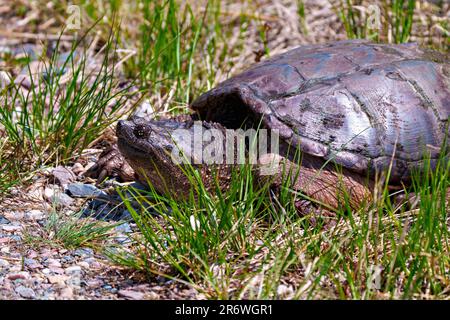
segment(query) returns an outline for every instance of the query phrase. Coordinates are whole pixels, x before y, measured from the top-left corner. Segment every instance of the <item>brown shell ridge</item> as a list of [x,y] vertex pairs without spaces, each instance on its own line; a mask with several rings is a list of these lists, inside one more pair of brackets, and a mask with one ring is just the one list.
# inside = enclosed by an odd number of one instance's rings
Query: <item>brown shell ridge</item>
[[430,58],[428,53],[416,44],[385,45],[362,41],[349,40],[328,44],[303,46],[272,57],[223,82],[194,101],[191,106],[203,120],[218,122],[228,128],[237,128],[243,124],[256,127],[261,119],[265,128],[279,129],[281,143],[288,144],[321,161],[332,161],[357,172],[370,174],[379,169],[386,169],[393,159],[392,175],[397,180],[408,176],[409,170],[427,158],[434,162],[439,156],[441,147],[449,142],[445,139],[450,137],[450,101],[450,66],[446,57]]
[[[395,66],[396,69],[398,73],[402,75],[403,80],[407,82],[411,87],[413,92],[418,96],[425,105],[423,106],[426,107],[430,107],[435,115],[437,120],[442,122],[446,122],[448,120],[446,119],[442,119],[438,108],[432,100],[426,93],[424,89],[422,88],[418,82],[412,79],[411,79],[403,73],[401,69]],[[409,60],[402,60],[405,61],[414,61],[413,59]],[[415,60],[419,61],[423,62],[423,60]]]

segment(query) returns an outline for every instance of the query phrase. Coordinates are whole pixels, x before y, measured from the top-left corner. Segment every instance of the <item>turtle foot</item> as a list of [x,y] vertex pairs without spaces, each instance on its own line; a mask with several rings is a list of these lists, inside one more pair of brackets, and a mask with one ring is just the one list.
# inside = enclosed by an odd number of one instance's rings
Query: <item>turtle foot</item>
[[86,176],[97,179],[97,184],[101,183],[107,178],[116,178],[122,182],[130,181],[134,181],[135,179],[134,171],[125,159],[118,149],[116,145],[113,145],[103,151],[98,160],[97,163],[86,172]]

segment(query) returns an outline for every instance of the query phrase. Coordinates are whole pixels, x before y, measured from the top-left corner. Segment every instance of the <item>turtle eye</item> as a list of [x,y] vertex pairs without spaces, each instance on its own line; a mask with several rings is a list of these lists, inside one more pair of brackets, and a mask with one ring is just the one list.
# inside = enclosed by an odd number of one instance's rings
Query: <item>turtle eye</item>
[[149,126],[141,125],[136,125],[136,126],[133,131],[135,136],[139,139],[145,139],[149,137],[151,132],[151,128]]

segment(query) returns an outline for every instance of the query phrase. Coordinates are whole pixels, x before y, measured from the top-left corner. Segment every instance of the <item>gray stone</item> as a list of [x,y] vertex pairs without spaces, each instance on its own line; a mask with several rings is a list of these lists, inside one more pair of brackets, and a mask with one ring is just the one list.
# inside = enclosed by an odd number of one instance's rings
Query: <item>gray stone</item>
[[10,221],[4,217],[2,216],[0,216],[0,225],[9,224],[10,224]]
[[45,217],[45,213],[39,210],[31,210],[25,213],[25,215],[26,219],[31,221],[35,221],[44,219]]
[[34,299],[36,295],[35,294],[34,290],[31,289],[23,286],[22,285],[15,288],[16,293],[20,295],[21,297],[29,299]]
[[103,197],[107,197],[106,193],[100,190],[95,186],[90,184],[76,183],[71,183],[73,184],[69,184],[66,190],[72,197],[88,198]]
[[25,267],[26,266],[31,269],[35,269],[40,268],[43,266],[35,260],[34,259],[26,258],[24,260]]
[[68,255],[64,256],[63,256],[61,260],[64,262],[68,263],[73,261],[74,259],[72,256]]
[[129,223],[123,223],[115,227],[115,230],[118,232],[126,234],[127,233],[131,233],[132,231],[131,227]]
[[65,273],[70,275],[73,274],[81,273],[82,270],[80,266],[71,266],[65,269]]
[[88,257],[92,256],[94,252],[93,251],[91,248],[81,248],[74,250],[72,253],[73,255],[83,257]]
[[68,207],[74,203],[72,202],[76,201],[68,195],[64,193],[57,191],[47,197],[47,200],[53,204],[57,205],[61,207]]

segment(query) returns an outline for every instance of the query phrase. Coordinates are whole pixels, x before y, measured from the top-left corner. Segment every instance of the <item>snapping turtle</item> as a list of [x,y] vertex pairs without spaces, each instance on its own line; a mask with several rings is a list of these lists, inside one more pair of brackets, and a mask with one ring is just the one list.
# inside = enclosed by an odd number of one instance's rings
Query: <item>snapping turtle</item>
[[[450,104],[450,64],[447,56],[420,48],[414,44],[386,45],[360,40],[350,40],[318,45],[302,46],[256,64],[246,71],[225,81],[196,99],[190,106],[196,112],[190,120],[171,119],[146,121],[141,118],[118,122],[117,129],[119,153],[116,149],[106,153],[90,172],[102,178],[120,168],[126,178],[131,178],[133,168],[138,180],[144,183],[150,182],[158,191],[184,196],[189,190],[189,181],[170,155],[174,149],[181,150],[191,156],[195,156],[195,146],[175,132],[182,131],[193,137],[195,124],[199,124],[204,130],[214,128],[218,130],[260,127],[279,131],[280,145],[278,155],[270,154],[260,155],[259,163],[263,165],[278,159],[290,168],[296,168],[291,150],[300,150],[302,157],[301,167],[292,183],[292,187],[333,208],[338,207],[343,190],[349,194],[354,205],[369,199],[375,176],[391,167],[389,183],[393,185],[408,184],[412,169],[419,167],[427,154],[434,165],[443,146],[448,147]],[[211,165],[195,164],[207,186],[213,187]],[[215,165],[221,185],[226,187],[232,165]],[[275,173],[274,183],[281,183],[280,173]]]

